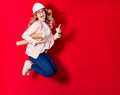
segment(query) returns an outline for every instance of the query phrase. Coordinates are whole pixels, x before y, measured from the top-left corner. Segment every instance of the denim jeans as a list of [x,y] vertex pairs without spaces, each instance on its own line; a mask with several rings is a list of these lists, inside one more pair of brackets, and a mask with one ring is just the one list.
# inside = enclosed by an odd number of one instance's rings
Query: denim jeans
[[37,57],[39,58],[35,59],[29,56],[29,57],[33,64],[32,63],[31,69],[35,70],[35,71],[44,76],[48,77],[52,77],[57,71],[57,69],[55,63],[48,53],[42,53]]

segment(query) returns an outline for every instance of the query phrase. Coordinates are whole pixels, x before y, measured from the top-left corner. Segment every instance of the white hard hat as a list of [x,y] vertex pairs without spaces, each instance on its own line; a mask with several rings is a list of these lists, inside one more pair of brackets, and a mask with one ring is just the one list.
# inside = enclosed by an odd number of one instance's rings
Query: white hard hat
[[32,10],[33,12],[34,13],[43,8],[45,8],[45,6],[40,3],[35,3],[33,6]]

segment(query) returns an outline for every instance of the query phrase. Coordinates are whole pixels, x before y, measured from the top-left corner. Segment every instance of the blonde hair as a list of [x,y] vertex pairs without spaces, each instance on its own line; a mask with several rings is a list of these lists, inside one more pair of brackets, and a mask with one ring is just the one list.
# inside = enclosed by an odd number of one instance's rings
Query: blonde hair
[[[45,21],[49,26],[51,29],[52,29],[55,24],[55,21],[53,17],[52,16],[52,10],[50,9],[46,10],[48,9],[43,8],[46,14],[46,18]],[[35,12],[33,19],[32,17],[29,23],[28,22],[28,27],[32,25],[34,22],[38,20],[36,13]]]

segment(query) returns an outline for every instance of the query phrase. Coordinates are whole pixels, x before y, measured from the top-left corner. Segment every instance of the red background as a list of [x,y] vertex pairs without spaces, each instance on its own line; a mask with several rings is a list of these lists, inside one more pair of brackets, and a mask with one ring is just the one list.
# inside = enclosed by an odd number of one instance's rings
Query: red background
[[4,0],[0,2],[0,22],[1,28],[0,41],[1,47],[0,54],[1,52],[0,73],[0,95],[120,95],[120,32],[120,2],[113,0],[53,0],[41,0],[40,2],[44,4],[48,8],[53,9],[53,15],[56,21],[57,26],[60,22],[63,33],[63,36],[58,40],[56,42],[53,48],[49,52],[55,61],[57,65],[58,69],[58,73],[52,78],[47,78],[40,75],[33,71],[31,73],[29,77],[25,76],[24,78],[21,73],[25,58],[26,60],[28,55],[25,55],[25,46],[21,46],[17,47],[16,45],[16,41],[21,40],[21,35],[25,30],[30,19],[33,16],[32,11],[32,5],[38,0]]

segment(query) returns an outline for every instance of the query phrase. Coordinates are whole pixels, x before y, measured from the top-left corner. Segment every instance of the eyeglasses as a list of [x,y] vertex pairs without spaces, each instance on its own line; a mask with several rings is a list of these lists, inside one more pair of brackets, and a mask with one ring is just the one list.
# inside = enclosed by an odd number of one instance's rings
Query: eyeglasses
[[40,14],[46,11],[43,10],[45,9],[41,9],[36,12],[39,14]]

